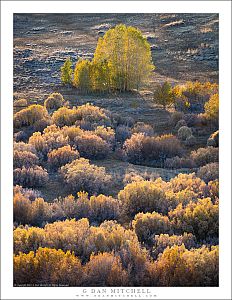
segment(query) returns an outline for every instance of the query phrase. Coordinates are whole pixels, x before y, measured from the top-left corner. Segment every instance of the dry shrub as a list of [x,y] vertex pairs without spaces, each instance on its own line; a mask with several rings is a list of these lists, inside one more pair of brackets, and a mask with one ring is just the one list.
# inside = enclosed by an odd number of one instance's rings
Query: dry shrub
[[173,169],[188,168],[193,168],[195,167],[195,163],[194,162],[191,158],[181,157],[176,156],[176,157],[171,158],[167,158],[164,163],[164,167],[167,168]]
[[206,165],[202,167],[201,166],[197,173],[198,177],[199,177],[207,183],[211,181],[215,180],[219,178],[219,164],[217,163],[210,163]]
[[186,126],[183,126],[179,128],[178,133],[178,138],[183,141],[184,141],[190,137],[191,135],[192,137],[192,132],[191,128],[190,128]]
[[176,176],[177,177],[172,178],[168,184],[167,185],[169,190],[173,191],[175,193],[185,190],[194,192],[199,197],[201,197],[206,186],[205,182],[198,178],[195,173],[187,174],[183,174],[181,173]]
[[169,120],[169,124],[174,127],[175,127],[180,120],[183,120],[184,114],[185,113],[181,112],[176,111],[172,113]]
[[[104,195],[101,195],[97,196],[91,196],[89,202],[90,209],[89,214],[89,219],[95,222],[102,222],[106,220],[116,220],[119,218],[121,206],[121,202],[111,197],[112,196],[108,197]],[[80,199],[78,199],[79,203]]]
[[178,121],[175,127],[176,130],[179,130],[181,127],[186,126],[187,126],[187,124],[185,120],[183,119],[182,119]]
[[68,145],[69,139],[68,141],[68,137],[65,137],[62,133],[61,129],[55,125],[51,125],[44,129],[43,134],[39,132],[35,132],[29,139],[29,144],[33,146],[36,150],[39,153],[44,156],[46,156],[48,152],[54,149],[57,149],[64,146]]
[[46,248],[39,248],[36,252],[32,251],[27,254],[21,253],[14,255],[14,284],[30,284],[35,285],[33,284],[45,285],[50,284],[57,285],[78,286],[82,285],[83,279],[83,271],[80,260],[76,256],[68,250],[65,254],[62,250],[58,250]]
[[18,168],[14,169],[13,175],[14,181],[14,185],[18,184],[24,187],[39,187],[45,185],[48,180],[48,174],[46,170],[39,166],[35,166],[27,168],[23,166],[22,168]]
[[15,185],[13,189],[14,195],[14,196],[18,194],[21,194],[27,198],[31,201],[34,201],[36,198],[40,198],[41,196],[41,192],[37,190],[29,188],[22,188],[22,186],[16,185],[16,187]]
[[19,132],[14,133],[14,141],[17,142],[26,142],[28,138],[28,134],[26,132],[22,131],[17,131]]
[[102,138],[105,141],[110,145],[111,145],[111,149],[115,144],[115,134],[114,129],[110,127],[98,126],[97,127],[94,132],[95,132],[95,134]]
[[131,138],[126,140],[123,147],[129,161],[133,163],[139,163],[149,161],[162,161],[167,158],[182,154],[183,150],[179,141],[175,136],[171,135],[166,135],[155,137],[149,137],[140,133],[136,133],[138,134],[133,134]]
[[36,131],[43,132],[44,129],[49,126],[52,125],[52,121],[50,117],[46,117],[44,118],[43,118],[35,122],[33,126],[33,131],[36,132]]
[[131,137],[131,131],[130,127],[123,125],[119,125],[116,129],[115,133],[116,139],[118,142],[122,143],[126,142],[124,141]]
[[210,249],[204,246],[198,249],[187,250],[184,245],[179,246],[167,247],[154,265],[158,286],[172,287],[185,286],[190,286],[194,287],[199,286],[218,286],[219,282],[219,250],[218,246],[214,246]]
[[52,118],[53,123],[60,127],[67,126],[69,126],[74,125],[75,121],[74,116],[73,109],[70,109],[66,107],[62,107],[58,109],[58,110],[53,113]]
[[150,243],[153,239],[155,235],[163,233],[171,233],[171,224],[167,216],[164,216],[156,212],[152,212],[154,213],[140,213],[136,215],[132,223],[134,229],[137,235],[140,242],[143,242]]
[[163,189],[156,184],[156,182],[148,181],[140,181],[138,182],[133,182],[127,185],[124,189],[120,191],[118,195],[118,199],[122,201],[123,209],[125,214],[129,216],[133,216],[137,213],[142,212],[151,212],[155,211],[163,213],[167,213],[169,204],[167,203],[165,193]]
[[[76,255],[80,257],[84,263],[88,261],[92,253],[119,251],[127,247],[129,242],[138,248],[138,252],[141,252],[140,246],[136,235],[134,231],[125,228],[113,221],[106,221],[99,226],[90,226],[88,219],[83,218],[76,221],[75,219],[55,222],[50,224],[45,224],[44,228],[40,229],[37,240],[34,232],[39,230],[35,227],[19,227],[14,230],[14,246],[17,252],[27,252],[32,250],[36,250],[40,246],[58,249],[74,251]],[[34,236],[34,243],[31,242]]]
[[218,162],[219,158],[219,152],[218,148],[210,147],[206,147],[208,148],[199,148],[195,151],[192,151],[190,156],[198,167],[203,166],[206,164],[216,162]]
[[195,203],[191,202],[185,207],[180,203],[175,210],[169,212],[169,217],[172,223],[181,233],[186,232],[194,234],[198,240],[205,240],[211,237],[217,237],[219,228],[219,209],[218,204],[213,204],[210,198],[204,198]]
[[74,144],[75,140],[76,137],[80,136],[85,132],[78,126],[74,126],[68,127],[70,126],[64,126],[62,129],[62,133],[65,138],[68,138],[69,143]]
[[45,100],[44,105],[45,106],[47,110],[55,109],[56,110],[61,107],[62,107],[64,103],[64,99],[62,95],[59,93],[53,93],[49,95],[49,97]]
[[75,140],[75,144],[80,153],[81,156],[91,159],[100,159],[104,158],[108,155],[110,151],[110,147],[108,143],[99,136],[90,131],[86,131],[81,135],[76,137]]
[[105,167],[98,167],[94,165],[89,163],[89,160],[82,158],[80,158],[66,165],[61,167],[61,174],[64,180],[68,185],[73,192],[85,191],[91,194],[99,193],[107,191],[111,180],[111,176],[105,173]]
[[100,125],[109,126],[111,125],[111,121],[109,116],[109,112],[101,108],[92,105],[87,103],[87,104],[71,109],[64,107],[59,108],[58,110],[54,112],[52,117],[53,121],[56,125],[61,127],[67,125],[65,126],[70,126],[75,124],[75,122],[79,121],[83,121],[92,124],[96,127]]
[[14,141],[13,146],[14,151],[18,151],[21,152],[25,151],[35,153],[33,154],[37,154],[37,152],[34,146],[28,143],[22,142],[15,142]]
[[33,125],[38,121],[44,118],[48,117],[48,115],[47,111],[43,106],[39,105],[32,105],[28,107],[21,110],[14,115],[14,120],[13,118],[14,124],[14,128],[20,128],[24,126],[29,126]]
[[47,156],[48,158],[48,164],[50,169],[58,170],[60,167],[67,164],[80,157],[78,151],[71,148],[70,145],[68,145],[57,149],[55,149],[49,152]]
[[23,166],[26,167],[31,167],[35,165],[38,165],[39,161],[39,159],[36,154],[33,153],[28,151],[22,151],[14,150],[13,155],[13,164],[14,168],[22,168]]
[[155,259],[157,259],[159,254],[164,252],[163,251],[168,247],[171,247],[175,245],[180,246],[183,244],[188,250],[192,248],[195,248],[199,245],[196,243],[196,239],[194,235],[190,233],[185,233],[182,235],[173,235],[165,234],[161,233],[163,234],[157,235],[155,236],[154,241],[154,245],[152,249],[152,257]]
[[132,133],[142,133],[146,136],[150,136],[154,135],[154,129],[148,124],[146,124],[142,122],[137,122],[134,126],[132,130]]
[[122,264],[120,258],[116,256],[112,253],[100,253],[96,255],[91,255],[90,260],[85,266],[85,271],[87,278],[87,286],[128,286],[129,281],[128,280],[128,276],[127,272],[123,269]]
[[26,99],[17,99],[19,100],[15,100],[13,104],[14,109],[17,113],[18,112],[28,106],[28,103]]

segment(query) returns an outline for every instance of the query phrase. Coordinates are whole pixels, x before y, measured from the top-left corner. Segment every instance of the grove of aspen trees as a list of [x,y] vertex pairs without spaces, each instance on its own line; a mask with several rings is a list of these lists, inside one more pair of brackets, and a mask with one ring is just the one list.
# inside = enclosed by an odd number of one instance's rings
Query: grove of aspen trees
[[[148,81],[155,67],[151,54],[150,45],[139,29],[121,24],[108,30],[98,41],[93,59],[80,59],[74,63],[68,58],[61,67],[60,78],[63,88],[78,93],[78,99],[89,96],[89,103],[82,104],[71,101],[54,88],[54,92],[44,99],[44,103],[31,103],[29,99],[18,99],[14,101],[14,175],[13,207],[14,229],[13,235],[14,249],[14,286],[34,285],[61,286],[153,286],[159,287],[202,286],[219,286],[219,133],[218,129],[219,105],[219,85],[211,82],[189,81],[182,84],[160,83],[153,92],[153,105],[161,111],[169,111],[170,115],[166,126],[170,129],[160,132],[152,123],[125,117],[99,105],[90,104],[96,94],[137,93]],[[104,162],[112,160],[138,168],[138,172],[117,173],[105,167]],[[162,177],[162,170],[172,174],[169,178]],[[154,172],[141,171],[149,169]]]

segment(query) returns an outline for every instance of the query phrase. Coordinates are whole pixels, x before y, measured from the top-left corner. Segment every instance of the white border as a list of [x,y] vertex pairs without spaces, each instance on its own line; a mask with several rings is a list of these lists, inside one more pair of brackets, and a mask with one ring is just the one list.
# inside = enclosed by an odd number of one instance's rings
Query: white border
[[[187,287],[177,288],[162,288],[153,287],[149,289],[158,296],[155,299],[230,299],[231,293],[230,289],[231,275],[230,271],[231,261],[231,193],[230,189],[231,185],[231,126],[230,122],[231,118],[231,30],[230,17],[231,3],[222,1],[143,1],[132,2],[128,1],[121,2],[97,1],[86,2],[82,1],[42,1],[38,2],[28,1],[1,2],[2,11],[1,20],[2,52],[2,62],[1,71],[2,79],[1,86],[2,90],[1,107],[1,125],[2,149],[1,158],[2,166],[1,199],[2,241],[1,248],[2,299],[78,299],[77,295],[82,289],[77,287],[73,288],[35,287],[16,288],[12,286],[13,279],[12,256],[12,182],[12,160],[12,137],[13,127],[12,123],[13,81],[13,13],[112,13],[130,13],[134,12],[141,13],[219,13],[220,39],[220,128],[220,243],[220,287],[191,288]],[[83,297],[83,299],[90,299],[90,297]]]

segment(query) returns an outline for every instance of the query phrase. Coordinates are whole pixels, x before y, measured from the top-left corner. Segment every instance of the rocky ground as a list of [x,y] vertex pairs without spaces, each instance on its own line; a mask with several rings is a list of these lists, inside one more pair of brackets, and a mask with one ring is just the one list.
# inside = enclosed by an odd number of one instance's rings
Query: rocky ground
[[97,43],[98,37],[104,35],[105,31],[119,23],[138,27],[147,38],[151,45],[152,55],[156,69],[147,88],[152,91],[156,84],[168,80],[172,82],[181,82],[187,80],[205,80],[218,81],[218,24],[219,18],[217,14],[14,14],[14,94],[16,98],[25,97],[37,100],[43,100],[44,95],[58,89],[60,84],[60,67],[68,56],[75,63],[79,57],[92,58]]

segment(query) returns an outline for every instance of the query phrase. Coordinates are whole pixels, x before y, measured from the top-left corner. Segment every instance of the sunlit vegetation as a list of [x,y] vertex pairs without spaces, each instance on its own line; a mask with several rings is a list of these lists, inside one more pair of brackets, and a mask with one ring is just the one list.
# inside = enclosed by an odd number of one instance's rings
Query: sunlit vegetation
[[[61,83],[52,94],[43,96],[36,104],[34,99],[14,99],[14,125],[13,162],[14,190],[13,197],[14,285],[93,286],[218,286],[219,264],[219,134],[218,126],[219,108],[218,84],[208,82],[186,82],[182,84],[161,83],[152,90],[148,90],[154,66],[152,61],[150,45],[139,29],[121,24],[110,29],[98,40],[92,60],[81,57],[73,64],[73,59],[67,58],[61,68]],[[124,93],[123,102],[117,102],[119,93]],[[127,102],[127,94],[134,98]],[[146,103],[146,94],[150,95]]]
[[55,109],[56,110],[61,107],[62,107],[64,103],[64,99],[62,95],[59,93],[53,93],[45,100],[44,105],[45,106],[47,110]]
[[106,32],[104,36],[99,38],[94,55],[94,57],[92,61],[85,59],[79,59],[75,66],[73,80],[72,79],[72,75],[71,60],[66,60],[61,70],[61,81],[65,84],[69,84],[72,82],[73,86],[77,88],[83,93],[95,92],[126,91],[130,91],[134,89],[139,90],[142,85],[149,79],[150,75],[154,68],[151,57],[151,53],[150,46],[146,39],[139,30],[133,27],[120,24]]
[[60,171],[64,181],[69,187],[71,192],[86,191],[91,194],[105,192],[110,184],[111,179],[110,175],[106,174],[104,167],[98,167],[95,165],[89,163],[89,160],[81,158],[63,166],[62,166]]

